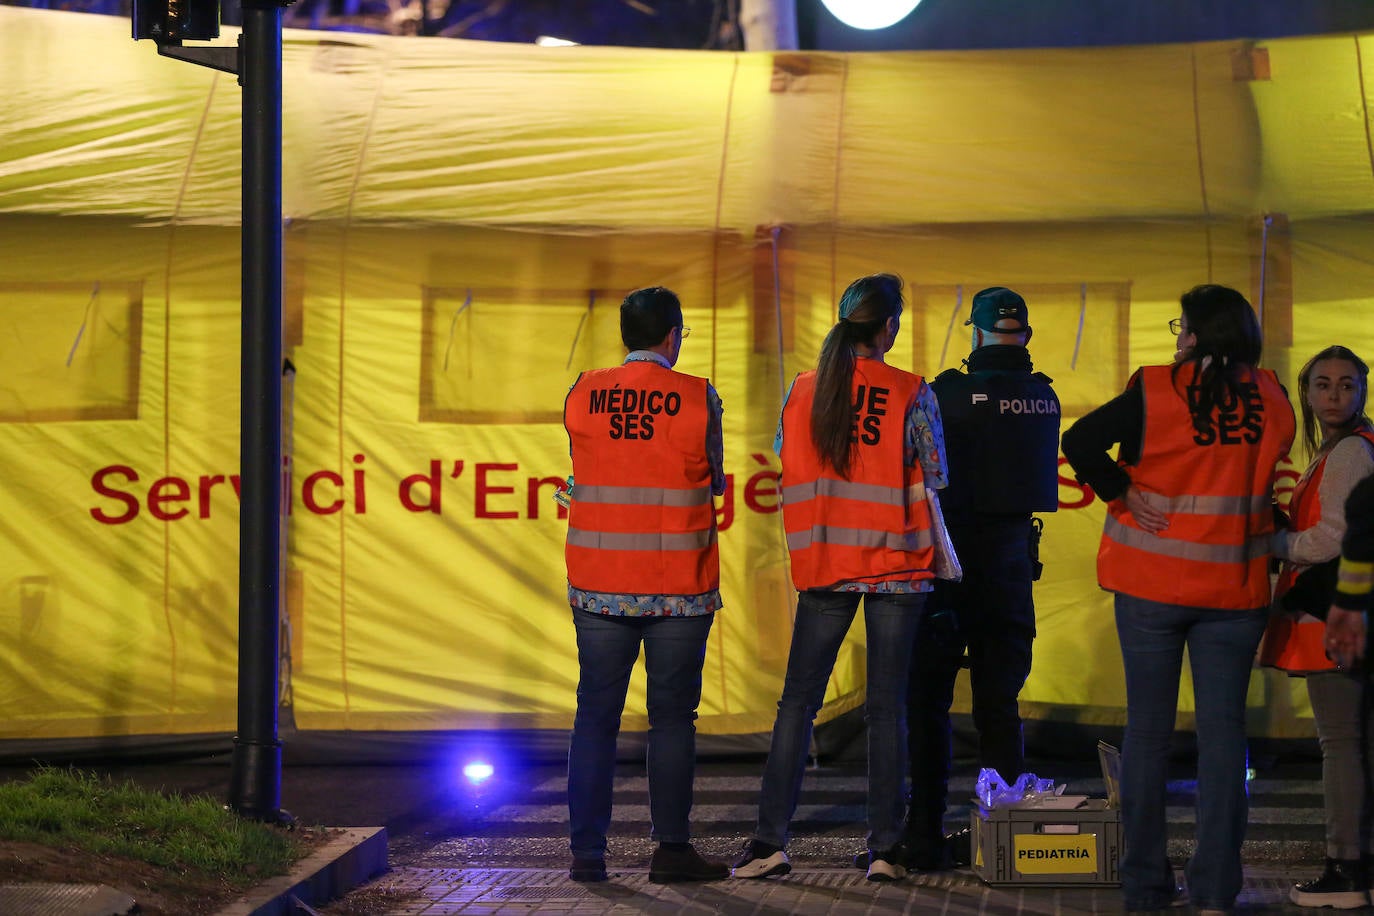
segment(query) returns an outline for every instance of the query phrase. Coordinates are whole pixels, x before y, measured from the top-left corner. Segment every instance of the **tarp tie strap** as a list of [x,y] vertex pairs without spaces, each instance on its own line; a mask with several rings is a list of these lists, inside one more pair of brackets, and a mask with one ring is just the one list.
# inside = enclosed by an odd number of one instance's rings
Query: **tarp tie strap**
[[590,315],[594,306],[596,299],[596,294],[594,289],[588,291],[588,301],[587,308],[581,316],[572,341],[568,357],[565,365],[565,369],[570,369],[580,336],[586,321]]
[[97,280],[93,286],[92,290],[84,311],[82,320],[65,362],[66,367],[71,366],[76,351],[87,327],[93,307],[98,298],[100,290],[100,284]]
[[962,303],[962,286],[961,284],[956,287],[956,296],[954,308],[947,329],[941,355],[939,367],[942,369],[945,368],[948,349],[954,328],[959,316],[963,312]]
[[464,311],[468,309],[472,301],[472,292],[470,287],[466,292],[466,297],[464,303],[456,310],[452,316],[444,358],[443,365],[443,370],[447,372],[449,365],[449,360],[455,334],[456,330],[456,324],[459,317]]
[[1076,371],[1076,367],[1081,345],[1085,320],[1086,310],[1086,283],[1080,283],[1080,310],[1077,331],[1073,353],[1071,360],[1071,369]]
[[774,301],[775,307],[775,321],[777,332],[777,352],[779,387],[779,404],[783,403],[786,397],[785,358],[780,280],[780,262],[779,243],[781,228],[775,224],[770,230]]
[[1269,230],[1273,220],[1272,214],[1265,214],[1262,219],[1260,270],[1257,308],[1259,324],[1262,330],[1264,326],[1264,317],[1266,290],[1267,262],[1267,246]]

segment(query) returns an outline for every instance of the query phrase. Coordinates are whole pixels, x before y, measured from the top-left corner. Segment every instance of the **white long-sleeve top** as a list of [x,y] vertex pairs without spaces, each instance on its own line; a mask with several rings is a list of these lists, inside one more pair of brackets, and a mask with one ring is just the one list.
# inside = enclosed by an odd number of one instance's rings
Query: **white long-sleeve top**
[[[1362,436],[1351,435],[1342,440],[1330,451],[1318,490],[1322,512],[1320,521],[1316,525],[1300,531],[1282,530],[1273,535],[1271,545],[1274,555],[1303,566],[1328,561],[1340,555],[1341,542],[1346,530],[1344,509],[1347,498],[1357,483],[1374,472],[1374,450]],[[1313,473],[1321,462],[1319,457],[1303,473],[1304,480]]]

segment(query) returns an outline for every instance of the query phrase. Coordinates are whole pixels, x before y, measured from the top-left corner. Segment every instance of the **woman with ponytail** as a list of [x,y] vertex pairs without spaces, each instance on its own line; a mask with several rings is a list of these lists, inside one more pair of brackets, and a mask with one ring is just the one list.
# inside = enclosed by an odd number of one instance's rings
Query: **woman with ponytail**
[[[1126,910],[1155,910],[1173,905],[1176,882],[1166,851],[1166,777],[1185,647],[1190,661],[1196,709],[1198,796],[1196,849],[1186,869],[1188,895],[1199,914],[1230,912],[1242,885],[1241,849],[1247,822],[1245,700],[1255,651],[1265,627],[1270,594],[1268,567],[1274,522],[1271,502],[1277,467],[1292,443],[1296,424],[1290,403],[1273,372],[1255,367],[1261,354],[1261,330],[1251,305],[1234,289],[1206,283],[1181,295],[1181,315],[1168,323],[1178,342],[1172,366],[1142,366],[1131,378],[1124,393],[1078,420],[1062,437],[1063,452],[1079,478],[1108,504],[1098,558],[1098,584],[1114,594],[1115,614],[1124,667],[1127,711],[1120,784],[1125,851],[1120,870]],[[1118,459],[1109,453],[1119,443]]]
[[903,836],[907,739],[905,701],[912,646],[934,574],[934,552],[926,491],[944,487],[947,479],[938,403],[925,381],[918,375],[887,365],[884,359],[898,335],[903,305],[902,280],[889,273],[854,280],[839,301],[839,319],[824,340],[816,369],[797,376],[785,399],[775,447],[782,461],[782,504],[793,580],[799,594],[786,675],[763,777],[757,826],[733,872],[737,878],[761,878],[788,873],[791,867],[785,851],[789,825],[797,804],[814,721],[842,643],[863,600],[867,655],[866,716],[868,740],[868,879],[894,881],[906,874],[893,851]]

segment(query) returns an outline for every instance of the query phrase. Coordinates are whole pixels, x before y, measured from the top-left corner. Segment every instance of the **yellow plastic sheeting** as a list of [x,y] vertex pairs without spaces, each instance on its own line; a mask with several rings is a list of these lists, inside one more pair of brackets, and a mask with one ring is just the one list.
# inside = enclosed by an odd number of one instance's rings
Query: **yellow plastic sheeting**
[[[303,729],[567,728],[573,708],[576,664],[553,485],[569,471],[561,398],[578,371],[619,359],[616,308],[626,289],[660,282],[680,291],[691,328],[680,368],[711,377],[724,399],[729,490],[718,506],[725,606],[711,635],[699,727],[710,734],[766,733],[781,689],[792,607],[770,447],[786,382],[813,363],[841,290],[855,275],[893,269],[906,277],[910,309],[892,362],[932,376],[966,356],[968,299],[981,286],[1004,283],[1023,291],[1031,305],[1036,366],[1055,378],[1069,421],[1117,393],[1135,365],[1169,360],[1179,292],[1206,279],[1242,288],[1264,312],[1268,363],[1290,384],[1305,357],[1334,341],[1374,354],[1374,227],[1356,38],[1270,43],[1270,81],[1234,78],[1257,59],[1241,44],[991,54],[775,55],[556,49],[293,33],[286,46],[286,295],[288,492],[283,585],[295,719]],[[230,731],[235,715],[239,367],[238,88],[232,80],[133,45],[122,21],[0,7],[0,100],[8,130],[0,146],[0,408],[0,739]],[[1109,597],[1095,588],[1094,559],[1103,506],[1064,473],[1060,512],[1047,519],[1035,667],[1023,697],[1035,717],[1120,724],[1125,701]],[[1311,734],[1302,686],[1269,672],[1253,681],[1250,716],[1265,735]],[[863,701],[863,637],[859,629],[843,648],[821,720]],[[642,674],[636,675],[625,727],[644,728]],[[1332,122],[1320,135],[1288,127],[1295,113]]]
[[[776,264],[793,295],[782,310],[755,294],[774,268],[771,244],[726,237],[663,235],[599,240],[483,230],[305,229],[290,233],[288,324],[298,330],[288,402],[291,500],[286,577],[296,722],[305,728],[567,727],[577,671],[562,581],[562,523],[552,500],[552,482],[567,473],[566,441],[546,394],[607,357],[616,296],[653,264],[653,278],[681,291],[692,329],[681,367],[713,378],[725,400],[729,494],[719,503],[726,608],[712,633],[700,727],[710,733],[756,733],[769,728],[786,655],[791,602],[773,485],[772,434],[784,381],[809,364],[834,316],[829,279],[894,268],[908,277],[912,314],[891,360],[931,375],[966,354],[965,316],[971,291],[999,280],[1024,289],[1033,306],[1035,363],[1054,376],[1071,418],[1113,394],[1133,366],[1170,357],[1177,291],[1190,282],[1204,233],[1187,226],[1117,226],[1047,231],[993,274],[986,265],[1013,246],[1017,232],[958,228],[915,235],[799,232],[783,240]],[[11,218],[0,223],[10,260],[0,290],[17,284],[24,336],[6,335],[0,348],[10,364],[37,365],[33,390],[46,396],[41,417],[0,423],[0,450],[9,472],[0,512],[7,664],[0,672],[7,738],[206,731],[233,728],[238,516],[230,478],[237,464],[237,320],[233,229],[136,227],[103,219]],[[1033,715],[1120,723],[1123,697],[1109,598],[1096,589],[1093,564],[1102,506],[1065,475],[1061,512],[1048,518],[1035,668],[1024,695]],[[1340,220],[1307,226],[1293,245],[1293,271],[1307,289],[1371,288],[1370,226]],[[1374,353],[1367,298],[1321,298],[1295,305],[1295,347],[1273,355],[1294,365],[1332,339]],[[55,417],[48,377],[71,353],[70,372],[125,379],[136,363],[140,394],[128,419],[84,418],[78,395]],[[1251,712],[1269,734],[1296,734],[1309,728],[1300,689],[1273,675],[1256,679]],[[863,678],[861,635],[846,642],[823,719],[861,701]],[[1244,230],[1212,232],[1221,281],[1245,287]],[[142,315],[135,341],[127,336],[125,289],[141,275]],[[563,279],[599,271],[599,285],[574,298]],[[18,377],[5,405],[11,418],[21,409],[27,376]],[[642,727],[642,685],[636,680],[627,727]],[[67,277],[47,292],[41,315],[31,305],[46,276]],[[501,282],[519,264],[531,265],[519,287]],[[97,405],[110,400],[103,386],[91,387]]]
[[[938,222],[1035,222],[1103,218],[1242,217],[1273,210],[1295,219],[1364,212],[1374,203],[1361,50],[1369,51],[1367,35],[1275,40],[1255,49],[1243,42],[1122,48],[870,54],[688,52],[594,47],[546,48],[508,44],[292,31],[284,42],[285,213],[294,218],[532,226],[752,230],[762,223],[883,226]],[[0,174],[0,211],[137,216],[234,223],[238,213],[239,89],[233,77],[156,55],[150,42],[134,43],[119,19],[9,8],[0,10],[0,50],[8,64],[0,78],[8,128]]]

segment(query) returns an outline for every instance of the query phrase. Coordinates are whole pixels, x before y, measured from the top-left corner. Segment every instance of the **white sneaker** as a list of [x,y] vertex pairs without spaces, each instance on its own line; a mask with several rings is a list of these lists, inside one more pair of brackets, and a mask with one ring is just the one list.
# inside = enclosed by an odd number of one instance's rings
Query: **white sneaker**
[[900,880],[907,875],[907,869],[900,865],[877,857],[871,857],[867,873],[867,880],[877,882],[888,882]]
[[760,857],[751,857],[747,851],[745,857],[735,865],[732,871],[732,876],[737,878],[751,879],[785,875],[789,873],[791,869],[789,858],[784,851],[779,850],[766,856]]

